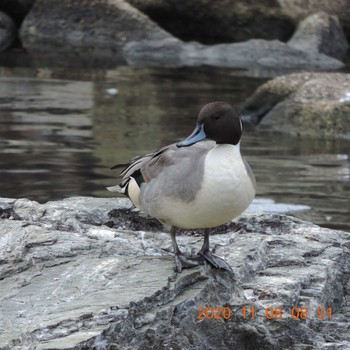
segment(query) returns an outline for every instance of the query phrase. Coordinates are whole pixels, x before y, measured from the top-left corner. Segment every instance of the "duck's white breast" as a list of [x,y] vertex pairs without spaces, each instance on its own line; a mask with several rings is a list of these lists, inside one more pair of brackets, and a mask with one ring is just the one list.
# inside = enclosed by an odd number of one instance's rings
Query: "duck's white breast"
[[162,209],[167,222],[171,225],[182,228],[206,228],[218,226],[228,222],[239,215],[249,206],[255,195],[255,189],[247,173],[247,170],[240,154],[239,144],[235,146],[226,144],[218,145],[210,151],[209,151],[205,158],[204,174],[200,188],[193,201],[187,202],[176,200],[168,202]]

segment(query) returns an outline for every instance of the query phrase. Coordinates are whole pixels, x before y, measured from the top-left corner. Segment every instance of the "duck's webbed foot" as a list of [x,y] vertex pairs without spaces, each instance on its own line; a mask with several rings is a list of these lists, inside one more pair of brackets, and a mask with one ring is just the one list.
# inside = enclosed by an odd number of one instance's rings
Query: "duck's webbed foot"
[[199,253],[203,258],[216,268],[221,269],[227,270],[233,272],[233,271],[231,267],[226,261],[210,251],[209,248],[209,231],[207,228],[205,231],[204,242],[202,247]]
[[193,256],[189,256],[182,253],[179,248],[176,241],[176,228],[172,227],[170,232],[172,240],[173,247],[175,255],[175,272],[180,272],[185,268],[191,268],[199,265],[203,265],[204,263],[204,258],[203,256],[198,254]]
[[202,255],[188,256],[184,254],[180,251],[179,251],[175,253],[175,263],[176,265],[175,270],[176,272],[180,272],[185,268],[190,268],[204,264],[204,258]]
[[199,254],[202,255],[203,258],[216,268],[221,269],[227,270],[233,272],[233,271],[230,265],[223,259],[213,253],[209,250],[205,250],[207,251],[200,251]]
[[229,264],[223,259],[219,257],[213,253],[209,250],[209,233],[208,229],[205,230],[204,243],[201,249],[197,255],[190,256],[182,253],[179,248],[176,241],[176,230],[173,226],[170,231],[175,255],[175,265],[176,263],[175,272],[181,272],[185,268],[191,268],[196,266],[203,265],[205,260],[215,267],[215,268],[227,270],[232,272],[233,271]]

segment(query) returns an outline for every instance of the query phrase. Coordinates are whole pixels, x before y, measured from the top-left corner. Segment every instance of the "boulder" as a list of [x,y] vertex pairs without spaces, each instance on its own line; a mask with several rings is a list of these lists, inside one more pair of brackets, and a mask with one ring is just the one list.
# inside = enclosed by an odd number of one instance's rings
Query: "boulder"
[[348,74],[336,73],[296,73],[276,78],[259,87],[253,95],[245,101],[242,107],[242,113],[245,119],[255,123],[259,123],[259,127],[273,131],[277,131],[297,135],[304,135],[316,137],[325,137],[350,139],[350,77]]
[[329,14],[338,16],[349,40],[350,38],[350,25],[348,19],[350,15],[350,0],[340,0],[336,1],[330,0],[267,0],[256,2],[252,1],[238,0],[233,2],[228,0],[222,1],[194,0],[183,1],[169,0],[129,0],[127,1],[151,17],[154,21],[177,37],[187,41],[195,40],[205,44],[209,44],[245,41],[254,38],[287,41],[292,35],[299,22],[316,12],[323,11]]
[[129,4],[122,0],[91,1],[87,0],[37,0],[22,24],[20,34],[23,44],[26,48],[39,47],[46,45],[56,46],[59,45],[68,45],[99,50],[107,50],[116,51],[118,46],[123,45],[131,40],[155,40],[162,39],[170,35],[164,30],[163,30],[145,15],[141,13]]
[[350,15],[350,0],[339,0],[335,1],[329,0],[302,0],[304,1],[296,0],[278,0],[278,6],[282,7],[282,12],[288,16],[296,25],[308,16],[314,13],[322,11],[330,15],[334,15],[338,17],[341,25],[349,41],[350,39],[350,25],[348,19]]
[[283,71],[293,71],[302,69],[309,70],[336,70],[343,67],[343,63],[336,58],[342,59],[347,52],[348,44],[336,17],[321,12],[305,19],[300,25],[291,40],[286,44],[277,40],[272,41],[253,39],[244,42],[227,44],[205,45],[195,42],[184,42],[175,38],[167,38],[163,40],[134,42],[129,43],[122,49],[126,60],[130,65],[139,66],[151,65],[170,66],[182,66],[207,65],[239,68],[248,70],[248,74],[275,75]]
[[3,51],[9,47],[13,43],[16,38],[17,31],[16,26],[12,19],[5,13],[4,12],[0,12],[0,52]]
[[185,41],[196,41],[206,44],[211,44],[246,41],[252,38],[261,39],[286,41],[290,38],[295,28],[295,23],[283,10],[275,0],[266,0],[262,2],[256,2],[240,0],[236,1],[226,1],[190,0],[187,1],[165,0],[128,0],[128,2],[150,17],[163,28],[177,37]]
[[317,53],[321,53],[341,60],[346,56],[349,46],[347,40],[336,16],[328,14],[324,12],[319,12],[312,15],[301,21],[296,32],[288,42],[288,45],[299,50]]
[[286,71],[306,69],[307,70],[337,70],[344,66],[342,62],[334,58],[325,55],[321,53],[312,52],[296,49],[286,44],[276,40],[270,41],[254,39],[239,43],[210,45],[209,46],[194,42],[186,43],[174,38],[162,39],[164,40],[132,42],[128,43],[123,49],[123,53],[128,64],[135,66],[166,66],[171,67],[205,65],[246,69],[248,74],[268,76],[275,75],[281,72]]
[[[349,324],[347,318],[349,307],[349,276],[350,270],[349,247],[350,233],[326,229],[298,219],[279,214],[247,214],[215,231],[210,241],[217,254],[225,258],[233,268],[233,272],[217,270],[207,265],[175,273],[170,238],[156,221],[133,210],[126,199],[113,199],[76,197],[42,204],[25,199],[0,199],[0,348],[4,350],[35,349],[184,349],[313,349],[346,348],[350,346]],[[181,249],[188,252],[199,249],[202,243],[202,235],[197,231],[191,235],[182,235],[177,238]]]
[[[89,49],[89,56],[83,50],[83,57],[101,57],[102,62],[108,61],[108,57],[114,61],[120,52],[119,48],[123,48],[124,59],[130,64],[138,66],[142,65],[175,66],[210,65],[248,69],[253,72],[260,70],[277,72],[303,69],[312,70],[334,70],[343,67],[343,63],[336,59],[344,56],[347,43],[335,17],[324,14],[313,17],[300,27],[288,45],[278,40],[269,41],[257,39],[227,44],[206,45],[196,42],[185,42],[173,36],[159,26],[148,17],[124,0],[89,1],[67,0],[51,0],[49,6],[47,0],[37,0],[22,25],[20,35],[23,45],[31,52],[35,51],[58,52],[71,52],[72,48]],[[262,17],[256,16],[257,7],[233,5],[231,11],[238,11],[238,18],[246,9],[255,13],[254,21]],[[258,29],[257,33],[251,33],[250,38],[261,38],[264,26],[260,26],[255,23]],[[189,2],[187,10],[182,15],[186,18],[185,13],[191,12],[195,2]],[[210,15],[215,12],[209,12],[208,5],[200,9]],[[267,21],[266,28],[277,29],[271,22]],[[228,27],[225,32],[241,33]],[[169,8],[175,4],[169,1]],[[219,15],[217,20],[225,17]],[[73,58],[78,54],[74,51]],[[240,23],[232,20],[230,23]],[[180,27],[185,28],[183,22]],[[180,15],[179,20],[183,20]]]

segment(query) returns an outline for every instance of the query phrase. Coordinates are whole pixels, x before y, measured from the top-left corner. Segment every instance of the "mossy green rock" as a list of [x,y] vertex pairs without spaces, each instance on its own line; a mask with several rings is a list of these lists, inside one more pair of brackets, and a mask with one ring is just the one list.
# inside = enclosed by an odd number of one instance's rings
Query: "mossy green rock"
[[250,117],[252,121],[259,123],[259,127],[273,131],[277,131],[295,135],[306,135],[316,137],[343,138],[350,139],[350,77],[348,74],[336,73],[297,73],[279,77],[270,81],[263,85],[247,100],[243,106],[243,114]]

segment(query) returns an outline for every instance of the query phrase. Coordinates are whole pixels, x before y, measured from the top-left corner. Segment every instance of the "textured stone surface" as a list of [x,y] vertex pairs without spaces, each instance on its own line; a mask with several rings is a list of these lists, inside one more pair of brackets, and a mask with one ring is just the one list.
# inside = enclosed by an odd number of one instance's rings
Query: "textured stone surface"
[[312,15],[301,21],[296,32],[288,43],[289,46],[304,51],[317,53],[319,52],[324,54],[341,60],[345,57],[349,48],[349,45],[342,29],[336,16],[332,16],[324,12],[319,12]]
[[299,50],[292,47],[279,41],[270,41],[254,39],[244,42],[228,44],[220,44],[208,46],[193,42],[186,43],[174,38],[169,38],[162,40],[134,42],[130,42],[122,49],[126,60],[130,65],[139,66],[187,66],[206,65],[247,69],[252,75],[258,70],[269,72],[287,71],[300,69],[313,70],[320,70],[324,69],[333,70],[343,67],[343,63],[336,59],[320,53],[311,52]]
[[278,4],[275,0],[268,0],[257,2],[242,0],[231,1],[227,0],[216,1],[200,0],[177,1],[175,0],[126,0],[130,3],[149,16],[161,26],[174,35],[186,41],[193,40],[206,44],[222,43],[243,41],[253,38],[267,39],[271,40],[276,39],[284,41],[288,39],[293,33],[295,26],[294,20],[289,17]]
[[308,135],[318,137],[325,137],[350,139],[350,121],[349,117],[350,109],[350,78],[348,74],[334,73],[296,73],[279,77],[272,80],[259,87],[256,91],[244,104],[242,108],[246,119],[249,119],[255,123],[260,121],[260,126],[272,130],[298,135]]
[[167,66],[198,65],[204,64],[209,65],[248,69],[253,75],[256,70],[267,71],[287,71],[303,69],[308,70],[334,70],[342,67],[343,63],[338,60],[344,57],[348,48],[348,44],[337,18],[321,12],[305,19],[299,26],[292,39],[286,44],[277,40],[271,41],[254,39],[243,42],[227,44],[220,44],[208,46],[193,42],[186,43],[174,38],[168,38],[158,41],[131,42],[124,47],[124,54],[127,62],[132,65],[163,65]]
[[4,50],[10,46],[12,44],[16,37],[17,29],[15,24],[11,18],[6,13],[2,12],[0,12],[0,52]]
[[339,0],[335,1],[329,0],[302,0],[304,1],[296,0],[278,0],[278,5],[283,8],[283,12],[287,14],[292,19],[297,23],[301,21],[308,16],[320,11],[326,12],[331,15],[336,15],[339,19],[348,39],[350,39],[350,27],[348,19],[350,12],[350,0]]
[[145,15],[137,10],[129,4],[122,0],[91,1],[87,0],[37,0],[22,24],[20,35],[23,43],[26,48],[39,47],[42,45],[70,45],[100,50],[116,51],[117,47],[131,40],[140,40],[144,39],[151,40],[157,40],[170,36],[167,32],[163,30]]
[[[76,55],[80,48],[89,48],[90,57],[101,57],[102,61],[122,59],[120,49],[124,48],[123,52],[124,58],[129,64],[139,66],[185,66],[208,65],[249,69],[252,74],[258,70],[275,71],[308,70],[334,70],[343,67],[343,63],[336,58],[343,59],[347,43],[336,16],[322,15],[312,16],[300,25],[290,45],[277,40],[268,41],[258,39],[266,36],[257,34],[264,32],[263,28],[256,23],[260,6],[242,5],[232,7],[230,11],[236,11],[235,15],[240,17],[241,11],[253,14],[255,31],[248,38],[258,38],[245,41],[226,44],[204,45],[197,42],[184,42],[164,30],[143,13],[124,0],[108,1],[49,0],[37,0],[21,27],[20,36],[25,48],[32,52],[38,51],[49,51],[46,46],[55,46],[54,52],[69,51],[74,47]],[[266,14],[266,30],[271,27],[274,32],[276,28]],[[200,9],[210,16],[216,12],[210,12],[210,5]],[[178,17],[182,22],[188,12],[180,13]],[[285,41],[293,34],[290,32]],[[206,28],[212,28],[212,22]],[[275,34],[267,37],[276,38]],[[238,23],[232,19],[230,23]],[[146,8],[139,4],[140,9]],[[168,4],[169,8],[175,4]],[[244,23],[243,18],[240,23]],[[181,28],[185,27],[182,23]]]
[[195,40],[207,44],[244,41],[254,37],[269,40],[276,39],[286,41],[290,38],[298,23],[309,15],[321,11],[338,16],[342,25],[347,32],[348,39],[350,36],[350,27],[348,19],[350,15],[350,0],[274,0],[254,1],[238,0],[234,1],[224,0],[219,1],[197,0],[180,1],[172,0],[127,0],[132,4],[176,36],[184,40]]
[[[24,199],[0,199],[0,349],[211,349],[343,349],[350,346],[348,327],[349,299],[349,233],[321,228],[315,225],[280,214],[248,214],[217,230],[225,233],[211,236],[211,244],[217,254],[225,258],[233,267],[234,273],[216,270],[207,265],[175,274],[170,238],[154,220],[132,210],[127,200],[77,197],[41,204]],[[179,246],[185,251],[198,250],[202,243],[202,235],[197,233],[178,237]],[[226,321],[221,314],[215,319],[199,317],[201,307],[226,308],[230,309],[230,316]],[[327,308],[332,308],[332,319]],[[294,307],[294,320],[290,315]]]

